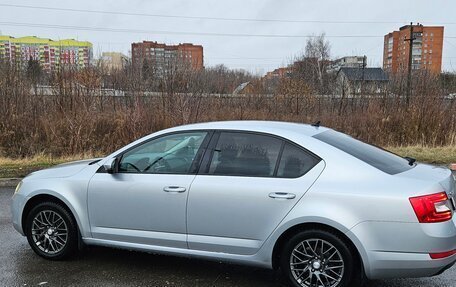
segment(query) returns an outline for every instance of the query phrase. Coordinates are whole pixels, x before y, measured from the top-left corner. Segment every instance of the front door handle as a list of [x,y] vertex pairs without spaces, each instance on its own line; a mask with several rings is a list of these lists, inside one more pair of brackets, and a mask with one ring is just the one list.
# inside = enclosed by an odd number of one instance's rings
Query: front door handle
[[271,198],[278,199],[293,199],[297,196],[295,194],[282,192],[273,192],[269,194],[270,199]]
[[163,188],[163,191],[167,192],[178,193],[182,193],[186,191],[186,188],[185,187],[173,186],[168,186]]

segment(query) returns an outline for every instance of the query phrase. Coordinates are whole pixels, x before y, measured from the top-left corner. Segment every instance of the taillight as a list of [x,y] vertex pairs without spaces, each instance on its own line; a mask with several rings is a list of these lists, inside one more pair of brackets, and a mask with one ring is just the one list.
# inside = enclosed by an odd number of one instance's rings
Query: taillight
[[443,259],[452,256],[456,254],[456,250],[452,250],[452,251],[443,252],[439,253],[431,253],[429,254],[432,259]]
[[443,222],[452,219],[452,212],[448,198],[447,194],[444,192],[440,193],[434,194],[416,197],[413,197],[409,199],[417,217],[420,223],[432,223]]

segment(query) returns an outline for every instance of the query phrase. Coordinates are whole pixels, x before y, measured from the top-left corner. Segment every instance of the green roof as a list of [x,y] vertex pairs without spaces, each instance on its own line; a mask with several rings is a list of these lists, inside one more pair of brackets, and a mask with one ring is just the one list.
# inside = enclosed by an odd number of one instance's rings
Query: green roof
[[28,36],[24,37],[16,38],[9,36],[4,35],[0,35],[0,41],[10,41],[11,43],[18,44],[34,44],[47,45],[65,47],[65,46],[69,47],[73,46],[80,47],[92,47],[91,43],[87,41],[79,41],[72,39],[65,39],[57,41],[55,41],[51,39],[45,38],[41,38],[34,36]]

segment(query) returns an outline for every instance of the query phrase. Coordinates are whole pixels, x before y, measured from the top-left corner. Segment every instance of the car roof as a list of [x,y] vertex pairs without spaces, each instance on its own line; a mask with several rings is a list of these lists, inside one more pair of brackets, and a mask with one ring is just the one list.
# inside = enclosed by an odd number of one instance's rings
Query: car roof
[[217,129],[218,130],[234,130],[251,131],[277,134],[277,131],[298,133],[307,136],[312,136],[328,130],[328,128],[320,126],[314,126],[307,124],[287,122],[273,121],[242,120],[238,121],[222,121],[199,123],[180,126],[170,129],[176,131],[196,129],[207,130]]

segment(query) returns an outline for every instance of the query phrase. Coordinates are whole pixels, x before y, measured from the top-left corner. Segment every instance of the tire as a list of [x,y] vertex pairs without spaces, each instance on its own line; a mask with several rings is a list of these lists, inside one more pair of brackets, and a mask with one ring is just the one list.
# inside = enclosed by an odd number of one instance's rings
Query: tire
[[358,270],[355,257],[347,244],[337,235],[328,231],[317,229],[311,229],[294,234],[284,245],[281,251],[280,262],[282,273],[289,286],[300,287],[352,287],[358,285],[355,274]]
[[45,259],[54,260],[60,260],[68,258],[74,254],[78,247],[78,232],[76,223],[73,217],[68,210],[58,203],[52,202],[44,202],[37,205],[31,210],[27,216],[25,226],[25,232],[28,241],[34,252]]

